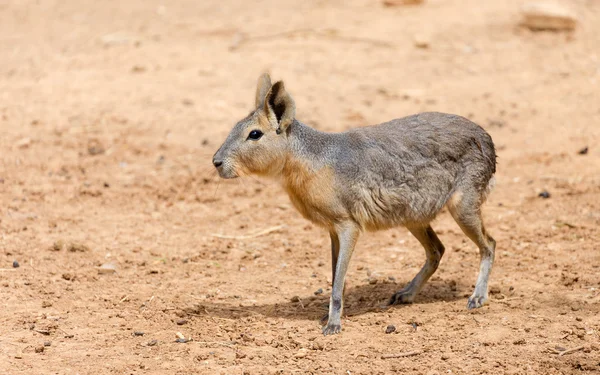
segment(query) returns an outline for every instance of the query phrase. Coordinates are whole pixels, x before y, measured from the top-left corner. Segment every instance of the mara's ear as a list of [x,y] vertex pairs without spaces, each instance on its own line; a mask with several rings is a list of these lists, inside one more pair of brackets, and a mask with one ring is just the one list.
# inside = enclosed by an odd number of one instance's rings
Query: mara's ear
[[272,85],[271,83],[271,79],[268,73],[263,73],[259,78],[257,83],[257,87],[255,97],[255,107],[257,108],[263,105],[266,96]]
[[295,115],[295,104],[293,99],[286,91],[282,81],[277,81],[271,88],[265,97],[264,108],[265,113],[269,116],[273,116],[275,118],[278,125],[277,132],[279,134],[287,129],[288,126],[294,121]]

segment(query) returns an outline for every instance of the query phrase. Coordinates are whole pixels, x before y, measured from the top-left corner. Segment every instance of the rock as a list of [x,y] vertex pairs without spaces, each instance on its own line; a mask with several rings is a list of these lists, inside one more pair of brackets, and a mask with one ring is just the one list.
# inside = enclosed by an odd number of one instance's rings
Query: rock
[[133,336],[142,336],[146,333],[142,331],[134,331],[133,334]]
[[20,266],[18,262],[19,261],[14,260],[12,264],[13,268],[19,268]]
[[430,47],[430,40],[427,36],[420,34],[418,34],[413,37],[413,42],[415,47],[423,49],[426,49]]
[[291,302],[295,303],[300,302],[300,300],[299,296],[294,296],[291,298]]
[[15,143],[15,145],[19,148],[24,149],[29,147],[31,143],[31,139],[29,138],[23,138]]
[[312,345],[313,350],[324,350],[325,346],[324,343],[319,340],[315,341],[314,341]]
[[314,292],[314,295],[319,295],[323,294],[323,290],[324,289],[320,288],[318,290]]
[[497,286],[491,286],[489,290],[489,293],[492,294],[499,294],[501,293],[501,289]]
[[191,341],[191,340],[184,338],[178,338],[174,341],[177,343],[186,343],[190,341]]
[[98,274],[114,274],[116,271],[116,267],[114,264],[110,263],[106,263],[97,268],[98,272]]
[[388,325],[385,332],[386,334],[390,334],[396,331],[396,327],[393,325]]
[[103,154],[105,151],[105,149],[100,142],[96,139],[90,139],[88,143],[88,154],[92,156]]
[[35,353],[43,353],[45,348],[44,347],[43,345],[40,345],[35,347]]
[[180,339],[184,339],[186,337],[180,332],[176,332],[176,336]]
[[581,155],[585,155],[587,154],[589,150],[588,146],[585,147],[578,151],[578,154]]
[[82,243],[78,242],[70,242],[67,246],[67,250],[71,252],[87,252],[91,249],[88,246]]
[[383,5],[387,7],[403,6],[410,5],[419,5],[424,3],[424,0],[383,0]]
[[301,348],[294,356],[294,358],[303,358],[307,356],[308,352],[309,351],[305,348]]
[[545,190],[541,192],[537,195],[540,197],[544,199],[546,199],[550,198],[551,194],[547,191]]
[[158,342],[155,338],[154,340],[149,341],[147,344],[147,346],[156,346]]
[[521,24],[530,29],[536,31],[544,30],[561,31],[566,31],[575,29],[577,21],[576,15],[568,8],[559,4],[551,2],[536,2],[534,3],[529,3],[523,6],[522,13],[523,18]]
[[42,302],[42,308],[45,308],[50,307],[54,304],[50,301],[48,301],[46,300]]
[[144,66],[140,65],[135,65],[131,68],[131,72],[134,73],[143,73],[147,70],[146,69]]
[[65,246],[65,242],[62,240],[57,240],[50,246],[49,250],[54,251],[61,251]]
[[46,347],[50,347],[51,346],[51,342],[50,341],[46,341],[42,344]]
[[72,280],[73,277],[72,274],[68,273],[63,273],[62,276],[63,279],[68,281]]
[[181,319],[177,321],[176,324],[179,325],[184,325],[188,323],[189,322],[185,319]]

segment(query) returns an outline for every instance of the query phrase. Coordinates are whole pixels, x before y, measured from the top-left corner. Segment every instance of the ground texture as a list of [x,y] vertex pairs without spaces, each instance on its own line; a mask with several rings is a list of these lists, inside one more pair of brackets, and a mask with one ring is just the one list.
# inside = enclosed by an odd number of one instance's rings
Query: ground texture
[[[0,374],[162,374],[181,373],[224,374],[563,374],[600,372],[600,2],[579,0],[568,2],[580,16],[574,33],[533,32],[519,26],[521,1],[426,1],[423,5],[387,7],[374,0],[338,1],[89,1],[0,1],[0,324]],[[299,119],[323,131],[338,131],[429,110],[459,113],[482,125],[494,138],[498,152],[497,185],[484,208],[487,227],[498,243],[489,305],[472,312],[465,309],[478,271],[478,253],[445,211],[433,224],[447,249],[438,271],[413,305],[385,309],[381,306],[416,273],[424,261],[424,250],[404,228],[363,235],[349,269],[342,334],[322,337],[319,320],[326,311],[331,282],[328,235],[301,218],[277,183],[250,178],[219,182],[210,159],[234,123],[251,110],[256,79],[263,70],[284,81],[296,101]],[[410,352],[415,355],[397,358],[382,357]],[[117,271],[97,269],[104,264],[113,265]],[[385,334],[387,325],[395,325],[395,333]]]

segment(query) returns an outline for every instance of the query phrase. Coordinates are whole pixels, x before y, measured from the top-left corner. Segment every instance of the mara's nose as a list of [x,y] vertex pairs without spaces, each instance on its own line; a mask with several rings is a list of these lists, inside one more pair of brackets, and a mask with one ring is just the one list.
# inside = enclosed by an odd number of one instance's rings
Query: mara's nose
[[223,163],[222,161],[213,159],[213,164],[216,168],[220,167]]

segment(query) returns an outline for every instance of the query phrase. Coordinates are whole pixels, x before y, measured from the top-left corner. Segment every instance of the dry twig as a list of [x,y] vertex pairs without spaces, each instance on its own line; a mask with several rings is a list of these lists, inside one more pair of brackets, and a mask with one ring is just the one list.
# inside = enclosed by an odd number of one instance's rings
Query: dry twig
[[269,228],[265,229],[261,231],[253,233],[254,234],[236,236],[217,234],[211,234],[211,236],[224,239],[247,239],[254,238],[268,234],[279,230],[285,227],[285,225],[278,225],[280,226],[276,226]]
[[416,351],[411,351],[407,352],[392,354],[385,354],[381,356],[381,360],[382,359],[401,358],[413,356],[415,356],[423,353],[423,351],[421,350],[414,350]]
[[327,38],[338,41],[369,44],[374,46],[381,47],[392,48],[393,44],[389,42],[378,40],[356,37],[350,37],[338,35],[336,30],[325,30],[303,29],[296,29],[277,33],[259,36],[245,36],[240,33],[228,49],[235,50],[239,48],[244,44],[256,41],[260,41],[281,38],[281,37],[288,38],[299,34],[310,35],[323,38]]
[[564,355],[573,353],[584,349],[584,346],[580,346],[574,348],[563,350],[565,351],[561,351],[554,349],[555,353],[557,353],[559,357]]

